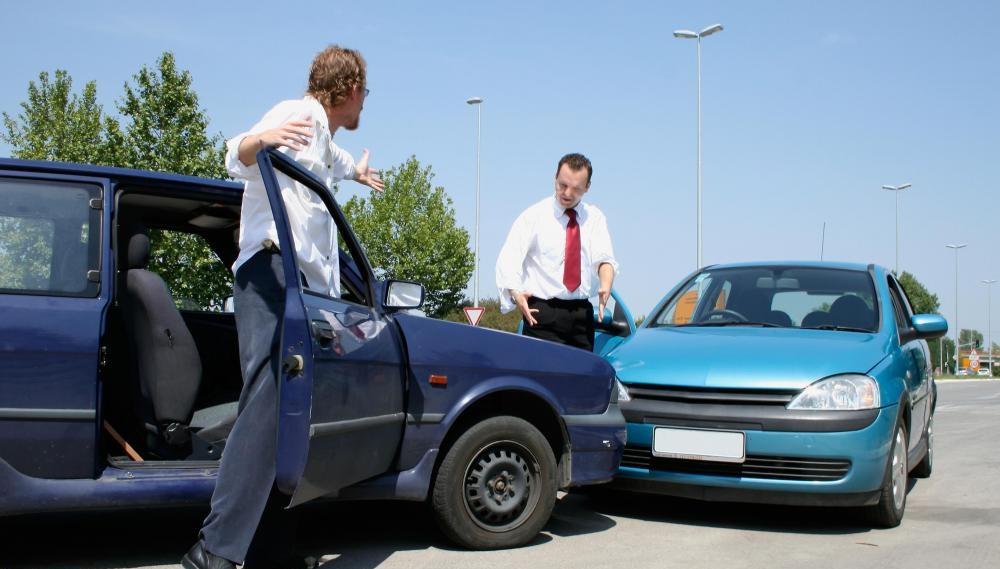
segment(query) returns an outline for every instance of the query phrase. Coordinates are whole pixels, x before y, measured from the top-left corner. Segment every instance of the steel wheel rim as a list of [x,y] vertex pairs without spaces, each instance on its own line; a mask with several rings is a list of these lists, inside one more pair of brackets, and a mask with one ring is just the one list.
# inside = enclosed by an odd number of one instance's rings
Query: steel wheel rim
[[523,524],[534,510],[539,498],[536,481],[539,477],[540,466],[532,453],[525,446],[513,441],[505,440],[493,442],[480,449],[466,467],[463,490],[463,501],[466,511],[477,526],[490,532],[501,533],[513,530]]
[[906,489],[906,459],[907,461],[905,439],[902,428],[897,430],[893,447],[892,466],[892,488],[893,500],[896,510],[901,510],[904,502]]

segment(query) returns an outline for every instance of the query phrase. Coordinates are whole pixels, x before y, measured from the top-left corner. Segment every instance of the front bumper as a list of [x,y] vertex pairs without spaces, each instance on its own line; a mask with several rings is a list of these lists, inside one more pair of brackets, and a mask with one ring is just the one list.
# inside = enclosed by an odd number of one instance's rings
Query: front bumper
[[[613,485],[624,490],[669,494],[709,500],[818,505],[861,505],[873,502],[882,483],[899,406],[893,405],[876,411],[866,426],[855,430],[831,431],[813,422],[811,431],[786,431],[746,428],[722,423],[712,428],[742,430],[746,435],[747,460],[744,465],[728,466],[702,461],[678,461],[650,456],[654,426],[696,426],[668,419],[647,417],[641,422],[628,422],[628,447],[625,460]],[[647,464],[641,460],[648,456]]]
[[566,429],[569,441],[568,450],[569,468],[564,470],[561,486],[566,487],[596,484],[610,481],[618,469],[626,443],[626,421],[618,404],[611,404],[604,413],[597,415],[563,415],[562,419]]

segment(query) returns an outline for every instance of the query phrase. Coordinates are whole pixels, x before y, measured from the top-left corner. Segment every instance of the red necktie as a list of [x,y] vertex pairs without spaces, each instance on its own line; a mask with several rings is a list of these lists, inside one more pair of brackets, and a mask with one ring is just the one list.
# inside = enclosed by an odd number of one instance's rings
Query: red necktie
[[569,218],[566,228],[565,263],[564,268],[563,283],[569,292],[575,291],[581,285],[581,246],[579,225],[576,218],[578,213],[573,209],[568,209],[564,211]]

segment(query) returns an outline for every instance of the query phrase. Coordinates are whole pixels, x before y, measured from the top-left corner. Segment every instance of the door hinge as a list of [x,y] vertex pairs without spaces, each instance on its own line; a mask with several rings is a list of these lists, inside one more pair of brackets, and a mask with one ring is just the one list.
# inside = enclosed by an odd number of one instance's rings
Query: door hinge
[[89,202],[89,207],[92,209],[99,210],[103,209],[103,198],[92,198]]
[[103,368],[107,368],[109,362],[108,357],[108,350],[107,346],[103,346],[100,348],[99,359],[99,367],[103,369]]

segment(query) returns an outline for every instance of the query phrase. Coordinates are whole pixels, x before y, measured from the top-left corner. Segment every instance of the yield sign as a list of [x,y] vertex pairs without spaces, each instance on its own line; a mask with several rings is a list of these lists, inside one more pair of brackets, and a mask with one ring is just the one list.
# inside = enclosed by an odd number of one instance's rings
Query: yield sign
[[466,316],[469,322],[472,326],[477,326],[481,318],[485,311],[485,308],[481,307],[465,307],[464,310]]

